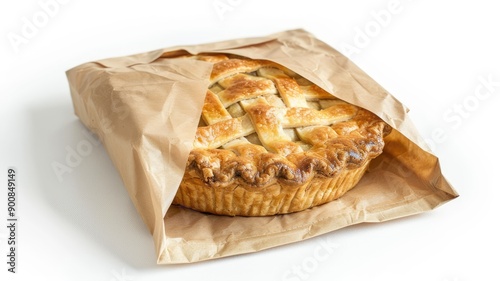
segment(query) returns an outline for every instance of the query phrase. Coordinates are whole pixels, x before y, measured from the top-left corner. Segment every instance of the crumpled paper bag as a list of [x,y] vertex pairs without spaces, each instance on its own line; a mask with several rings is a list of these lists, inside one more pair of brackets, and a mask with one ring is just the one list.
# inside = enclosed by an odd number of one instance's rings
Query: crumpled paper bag
[[[83,64],[67,71],[75,113],[85,125],[100,138],[121,176],[132,201],[152,234],[159,264],[187,263],[253,252],[309,238],[354,224],[365,222],[379,222],[428,211],[458,196],[441,173],[438,158],[431,154],[408,117],[408,109],[343,55],[304,30],[291,30],[264,37],[242,39],[206,44],[168,48],[130,56],[106,59]],[[387,138],[384,153],[372,162],[368,171],[356,187],[338,200],[298,213],[265,217],[230,217],[205,214],[171,205],[182,177],[200,116],[212,66],[204,61],[179,59],[183,54],[224,53],[273,61],[294,71],[341,99],[374,112],[394,128]]]

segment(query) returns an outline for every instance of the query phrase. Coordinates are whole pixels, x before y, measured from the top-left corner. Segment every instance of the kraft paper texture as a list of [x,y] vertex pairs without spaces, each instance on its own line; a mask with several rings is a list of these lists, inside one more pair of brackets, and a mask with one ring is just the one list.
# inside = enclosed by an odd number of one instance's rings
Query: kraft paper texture
[[[83,64],[67,71],[75,113],[86,126],[99,137],[120,174],[132,201],[152,234],[156,250],[158,264],[188,263],[252,252],[299,241],[362,222],[380,222],[428,211],[458,196],[441,172],[438,158],[429,152],[428,148],[408,117],[408,109],[343,55],[304,30],[291,30],[259,38],[239,39],[202,45],[173,47],[130,56],[106,59]],[[224,53],[273,61],[294,71],[341,99],[374,112],[394,128],[393,132],[387,137],[384,153],[373,161],[368,171],[356,187],[339,199],[327,204],[298,213],[265,217],[230,217],[205,214],[170,205],[182,178],[200,116],[212,66],[208,62],[178,58],[182,55],[199,53]]]

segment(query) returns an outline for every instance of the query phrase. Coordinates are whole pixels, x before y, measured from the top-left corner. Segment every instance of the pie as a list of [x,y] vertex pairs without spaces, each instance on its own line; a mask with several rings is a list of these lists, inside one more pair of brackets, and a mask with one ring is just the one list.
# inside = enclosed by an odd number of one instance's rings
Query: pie
[[355,186],[368,168],[370,161],[382,153],[384,145],[384,137],[390,133],[391,127],[371,112],[341,100],[294,72],[274,62],[222,54],[203,54],[184,58],[202,60],[213,64],[210,81],[195,138],[186,166],[185,172],[173,203],[198,211],[221,215],[236,216],[265,216],[302,211],[337,199]]

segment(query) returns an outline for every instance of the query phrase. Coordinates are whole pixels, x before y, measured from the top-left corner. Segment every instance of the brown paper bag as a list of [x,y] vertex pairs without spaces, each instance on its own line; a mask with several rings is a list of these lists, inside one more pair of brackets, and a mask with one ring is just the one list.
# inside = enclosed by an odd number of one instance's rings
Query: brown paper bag
[[[131,198],[153,236],[159,264],[187,263],[252,252],[309,238],[357,223],[385,221],[430,210],[458,196],[441,173],[438,159],[431,154],[409,119],[406,108],[372,79],[340,53],[303,30],[292,30],[260,38],[241,39],[201,45],[169,48],[131,56],[107,59],[84,64],[67,71],[75,112],[86,126],[99,136],[121,176]],[[228,217],[205,214],[170,205],[182,178],[200,115],[212,66],[203,61],[175,59],[181,54],[196,54],[204,52],[234,54],[256,59],[272,60],[296,72],[341,99],[374,112],[394,128],[387,139],[384,153],[372,162],[368,172],[355,188],[339,199],[324,205],[293,214],[265,217]]]

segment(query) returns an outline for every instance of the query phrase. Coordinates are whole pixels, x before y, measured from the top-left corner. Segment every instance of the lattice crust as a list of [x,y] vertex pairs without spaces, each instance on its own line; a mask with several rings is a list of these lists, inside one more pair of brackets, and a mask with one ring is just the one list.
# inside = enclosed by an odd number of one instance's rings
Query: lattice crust
[[[322,186],[317,177],[332,179],[348,170],[356,171],[356,182],[367,167],[367,162],[381,153],[384,145],[383,137],[390,132],[390,127],[372,113],[340,100],[297,74],[272,62],[225,55],[202,55],[187,57],[214,63],[200,123],[186,169],[185,181],[213,187],[243,188],[248,191],[263,192],[259,189],[278,183],[279,189],[308,188],[315,176],[314,185]],[[234,207],[240,211],[211,211],[217,206],[202,208],[189,203],[185,189],[180,191],[174,202],[205,211],[234,215],[265,215],[269,213],[255,214],[248,211],[241,213],[241,207]],[[192,185],[188,194],[195,194]],[[284,213],[283,208],[272,212]],[[195,196],[208,196],[201,193]],[[315,201],[313,205],[320,204]]]

